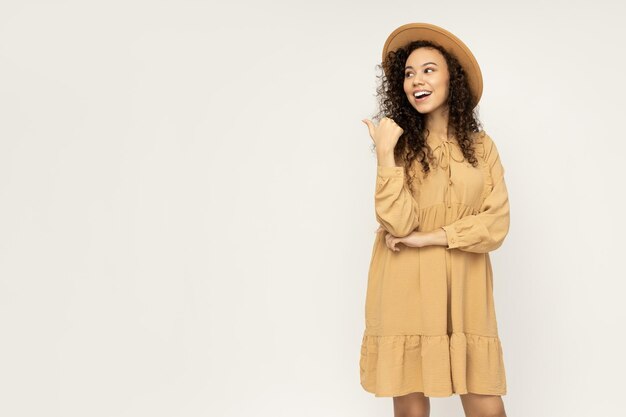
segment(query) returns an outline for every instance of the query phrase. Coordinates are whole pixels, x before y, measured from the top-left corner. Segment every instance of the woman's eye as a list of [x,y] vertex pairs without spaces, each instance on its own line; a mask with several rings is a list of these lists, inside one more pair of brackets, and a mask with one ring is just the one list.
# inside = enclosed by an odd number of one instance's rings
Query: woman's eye
[[[409,77],[412,73],[413,72],[409,72],[405,73],[405,78]],[[434,71],[436,70],[433,68],[427,68],[423,71],[425,72],[429,70]]]

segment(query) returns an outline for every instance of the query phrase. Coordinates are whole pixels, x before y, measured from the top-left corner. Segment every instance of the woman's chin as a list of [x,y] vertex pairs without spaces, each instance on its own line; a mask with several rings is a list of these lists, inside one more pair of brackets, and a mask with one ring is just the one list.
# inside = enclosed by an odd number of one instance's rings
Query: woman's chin
[[430,112],[430,108],[425,106],[415,106],[415,105],[413,106],[416,111],[421,114],[426,114]]

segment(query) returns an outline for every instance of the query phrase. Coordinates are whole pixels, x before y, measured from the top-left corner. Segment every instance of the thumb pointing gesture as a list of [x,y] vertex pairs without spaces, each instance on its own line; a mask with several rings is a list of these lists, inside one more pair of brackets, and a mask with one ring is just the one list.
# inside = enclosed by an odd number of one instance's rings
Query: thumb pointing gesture
[[377,148],[388,150],[394,150],[399,138],[405,131],[392,119],[388,117],[383,117],[377,127],[368,119],[361,119],[368,126],[369,133]]
[[369,133],[372,140],[375,144],[374,135],[375,131],[373,123],[368,119],[361,119],[368,128]]

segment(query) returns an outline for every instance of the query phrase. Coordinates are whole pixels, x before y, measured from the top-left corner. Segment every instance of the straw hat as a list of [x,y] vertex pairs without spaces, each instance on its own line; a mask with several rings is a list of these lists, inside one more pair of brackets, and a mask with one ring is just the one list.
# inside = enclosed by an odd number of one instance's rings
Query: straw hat
[[467,75],[469,86],[475,98],[474,108],[478,103],[482,95],[483,85],[482,74],[478,62],[470,50],[458,37],[446,30],[433,24],[425,23],[408,23],[397,28],[389,35],[383,47],[382,58],[384,63],[388,53],[402,47],[406,47],[411,42],[417,40],[427,40],[432,41],[440,45],[457,58]]

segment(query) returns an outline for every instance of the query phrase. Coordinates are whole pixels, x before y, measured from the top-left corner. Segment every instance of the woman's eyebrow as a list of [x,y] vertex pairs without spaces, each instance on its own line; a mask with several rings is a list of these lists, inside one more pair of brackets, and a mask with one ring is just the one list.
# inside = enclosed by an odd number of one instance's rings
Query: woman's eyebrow
[[[428,62],[421,65],[424,66],[425,66],[429,64],[437,65],[436,63],[432,62]],[[406,65],[405,70],[408,69],[413,69],[413,67],[411,66],[407,66]]]

